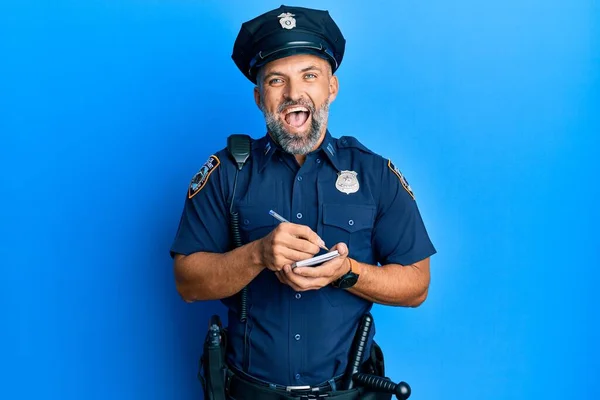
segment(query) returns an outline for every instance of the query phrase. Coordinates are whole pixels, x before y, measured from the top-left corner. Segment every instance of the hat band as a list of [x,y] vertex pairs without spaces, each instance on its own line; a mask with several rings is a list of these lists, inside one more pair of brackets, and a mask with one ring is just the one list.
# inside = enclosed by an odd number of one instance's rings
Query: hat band
[[298,48],[307,48],[319,51],[324,53],[330,57],[334,61],[336,70],[338,66],[338,63],[334,56],[332,51],[322,45],[321,43],[317,44],[313,42],[303,41],[295,41],[286,43],[281,47],[273,51],[263,54],[262,50],[254,57],[250,60],[248,73],[252,76],[252,70],[256,67],[261,66],[259,62],[267,59],[274,54],[291,49]]

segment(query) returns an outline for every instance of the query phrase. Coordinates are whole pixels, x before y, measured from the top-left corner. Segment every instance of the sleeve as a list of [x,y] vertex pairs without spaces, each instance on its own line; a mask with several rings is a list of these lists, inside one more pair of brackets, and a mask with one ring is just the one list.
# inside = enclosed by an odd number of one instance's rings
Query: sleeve
[[412,190],[407,181],[397,167],[390,160],[386,160],[383,169],[379,205],[373,233],[373,242],[376,260],[383,265],[391,263],[405,265],[409,265],[433,255],[436,251],[429,237],[417,206]]
[[212,155],[194,176],[191,181],[186,196],[184,207],[176,234],[170,250],[172,258],[176,253],[186,255],[198,252],[209,252],[222,253],[230,250],[230,239],[228,223],[229,217],[227,207],[226,191],[222,189],[227,187],[224,170],[217,155]]

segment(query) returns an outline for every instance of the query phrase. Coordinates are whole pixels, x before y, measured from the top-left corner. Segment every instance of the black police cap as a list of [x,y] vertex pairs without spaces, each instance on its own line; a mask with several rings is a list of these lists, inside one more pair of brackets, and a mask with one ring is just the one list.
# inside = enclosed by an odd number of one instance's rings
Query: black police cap
[[262,66],[271,61],[296,54],[313,54],[328,60],[334,73],[342,62],[346,42],[340,30],[327,11],[298,7],[290,7],[283,5],[276,9],[265,13],[249,21],[243,23],[234,44],[232,58],[239,69],[251,82],[256,83],[256,71]]

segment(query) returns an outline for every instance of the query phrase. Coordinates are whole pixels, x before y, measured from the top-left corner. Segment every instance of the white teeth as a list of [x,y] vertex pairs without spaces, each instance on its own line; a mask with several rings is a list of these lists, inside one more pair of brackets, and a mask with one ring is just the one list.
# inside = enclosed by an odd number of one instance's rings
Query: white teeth
[[308,112],[308,109],[304,107],[293,107],[286,110],[285,109],[285,113],[286,115],[292,112],[297,112],[301,111],[304,112]]

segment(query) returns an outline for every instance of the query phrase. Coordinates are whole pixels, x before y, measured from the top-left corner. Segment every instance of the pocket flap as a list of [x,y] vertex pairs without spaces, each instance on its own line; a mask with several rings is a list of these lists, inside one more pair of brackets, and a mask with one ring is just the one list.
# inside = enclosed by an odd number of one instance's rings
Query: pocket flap
[[239,206],[238,210],[240,218],[239,222],[240,228],[247,231],[251,231],[260,228],[269,227],[273,227],[279,223],[274,217],[269,214],[269,210],[273,207],[265,206]]
[[365,229],[371,229],[373,226],[375,214],[375,206],[369,205],[351,205],[323,204],[323,222],[325,225],[329,225],[337,227],[352,233],[358,231]]

